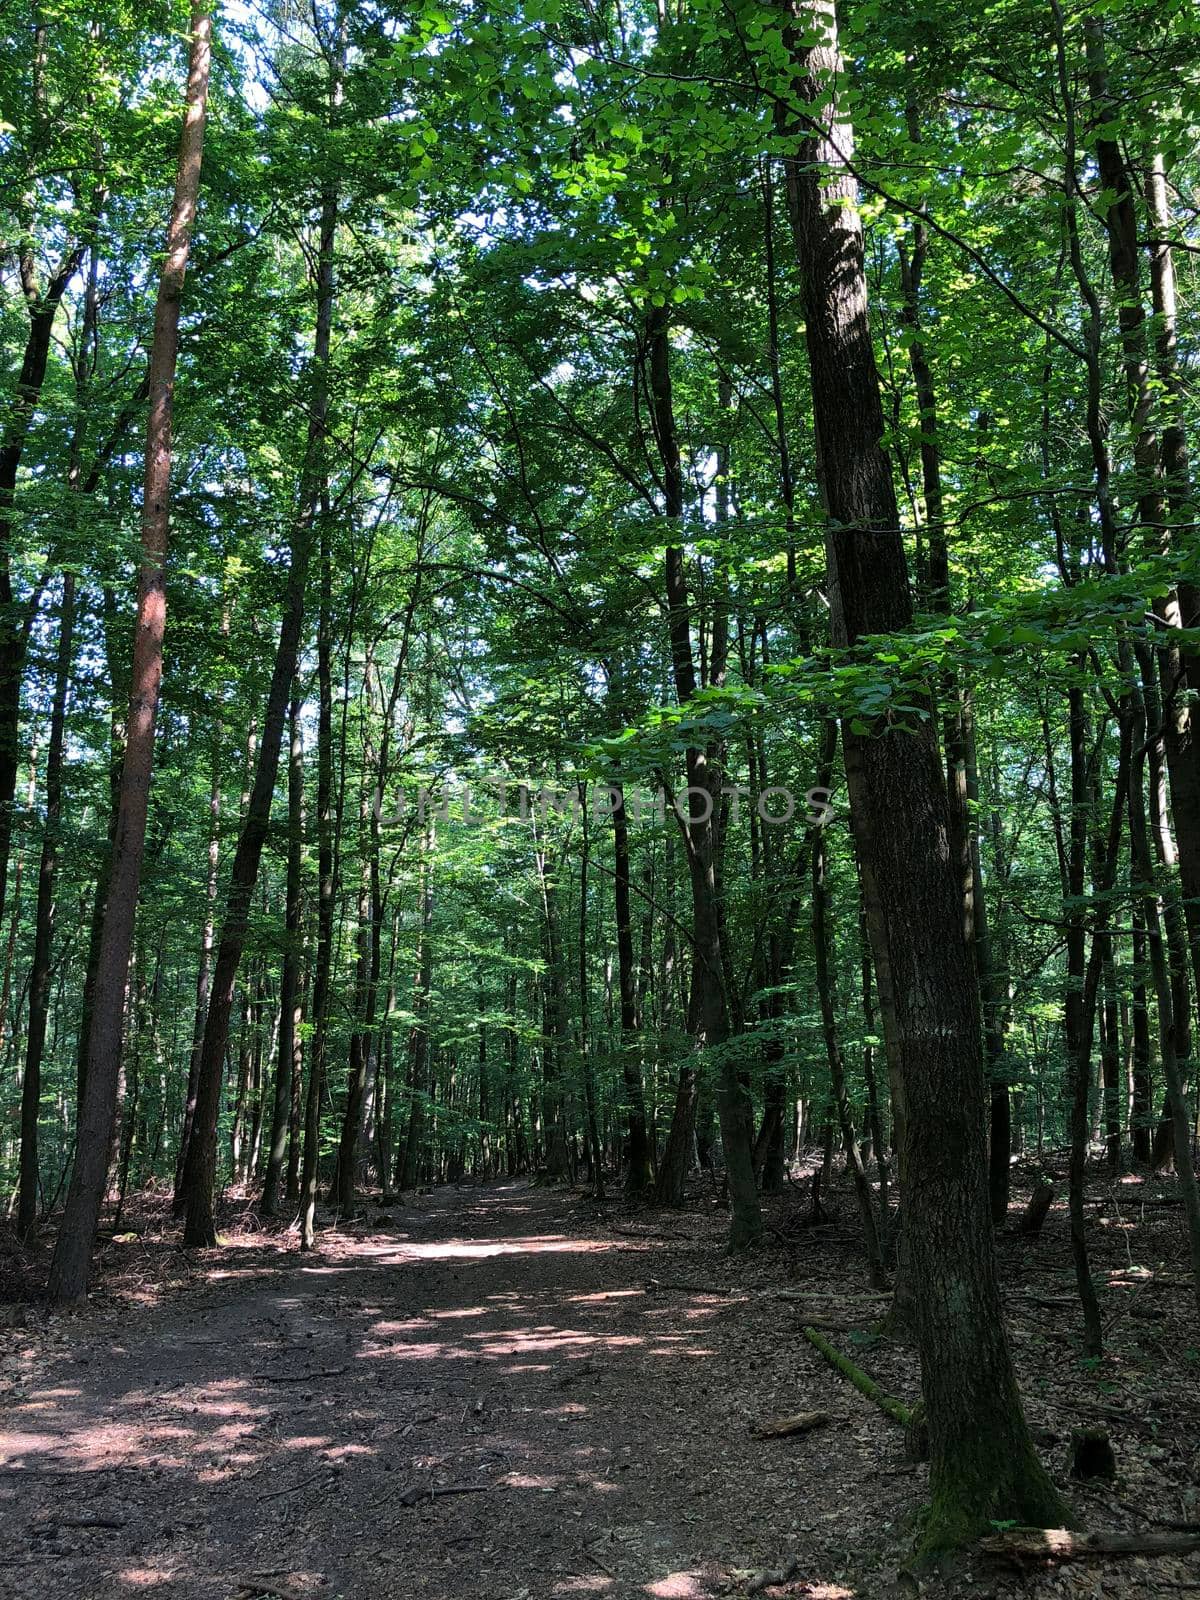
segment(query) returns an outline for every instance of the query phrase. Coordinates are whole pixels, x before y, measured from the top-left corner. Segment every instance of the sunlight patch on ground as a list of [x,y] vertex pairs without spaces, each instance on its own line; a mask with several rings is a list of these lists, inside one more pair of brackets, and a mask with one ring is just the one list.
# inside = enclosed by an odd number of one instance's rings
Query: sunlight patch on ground
[[561,1481],[558,1476],[529,1474],[514,1472],[504,1476],[500,1481],[503,1486],[512,1489],[523,1489],[550,1492],[556,1489]]
[[602,1593],[612,1588],[614,1580],[605,1576],[585,1576],[577,1575],[557,1583],[551,1593],[556,1596],[579,1595]]
[[703,1582],[699,1573],[693,1572],[676,1572],[643,1587],[644,1592],[658,1600],[708,1600],[710,1590]]
[[[509,1255],[608,1253],[619,1247],[609,1240],[581,1238],[560,1234],[517,1236],[502,1240],[477,1240],[458,1237],[425,1241],[415,1240],[405,1236],[355,1241],[353,1255],[356,1265],[365,1259],[388,1265],[416,1261],[486,1260]],[[319,1276],[349,1270],[333,1257],[328,1265],[313,1265],[300,1269],[306,1273]],[[242,1276],[237,1271],[226,1276]]]
[[601,1304],[615,1300],[645,1297],[645,1290],[638,1288],[629,1289],[609,1290],[575,1295],[566,1297],[566,1304]]
[[[494,1341],[479,1346],[484,1354],[502,1357],[526,1354],[559,1352],[571,1348],[598,1347],[609,1350],[640,1347],[644,1342],[640,1337],[613,1335],[603,1336],[564,1332],[541,1338],[518,1334],[514,1343],[509,1336],[491,1334],[483,1336]],[[476,1354],[476,1351],[462,1352],[462,1354]]]
[[118,1574],[120,1581],[135,1588],[149,1588],[172,1583],[177,1575],[172,1568],[165,1566],[142,1566],[122,1568]]

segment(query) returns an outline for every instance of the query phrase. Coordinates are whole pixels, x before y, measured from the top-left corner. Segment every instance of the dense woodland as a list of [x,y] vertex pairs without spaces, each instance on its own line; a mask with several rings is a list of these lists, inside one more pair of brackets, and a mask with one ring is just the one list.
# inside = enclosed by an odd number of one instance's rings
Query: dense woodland
[[93,1241],[151,1192],[172,1194],[182,1242],[214,1248],[224,1195],[291,1226],[303,1251],[361,1204],[457,1179],[527,1176],[671,1214],[701,1175],[727,1207],[730,1250],[754,1251],[771,1194],[840,1182],[858,1219],[863,1283],[894,1290],[888,1325],[919,1349],[932,1469],[926,1548],[955,1547],[996,1523],[1071,1524],[1026,1428],[1003,1327],[993,1245],[1017,1160],[1065,1175],[1078,1348],[1103,1355],[1088,1187],[1116,1173],[1173,1175],[1182,1268],[1200,1277],[1195,1088],[1200,970],[1200,556],[1192,297],[1200,240],[1200,31],[1188,4],[826,0],[230,0],[229,5],[15,0],[0,11],[0,343],[0,1182],[18,1240],[46,1239],[40,1286],[62,1305],[86,1295]]

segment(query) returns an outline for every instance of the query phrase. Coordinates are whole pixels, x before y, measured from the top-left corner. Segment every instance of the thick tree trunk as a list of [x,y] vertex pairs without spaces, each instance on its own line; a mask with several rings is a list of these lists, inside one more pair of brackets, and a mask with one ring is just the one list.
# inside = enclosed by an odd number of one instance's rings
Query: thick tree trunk
[[[192,11],[186,107],[166,253],[160,279],[151,352],[142,521],[142,549],[129,712],[109,885],[89,1034],[86,1080],[72,1181],[50,1273],[50,1294],[59,1304],[78,1300],[86,1294],[91,1247],[103,1197],[117,1090],[126,987],[143,858],[163,651],[173,400],[181,298],[199,190],[211,55],[211,19],[203,0]],[[4,804],[3,775],[0,771],[0,808]],[[6,853],[6,840],[0,837],[0,853]]]
[[[977,990],[962,926],[961,892],[950,850],[950,819],[936,738],[926,720],[907,732],[884,727],[843,735],[857,758],[850,806],[865,870],[870,869],[894,1005],[905,1106],[904,1200],[910,1268],[922,1291],[916,1303],[916,1326],[929,1424],[932,1504],[922,1541],[929,1551],[965,1544],[998,1519],[1058,1526],[1065,1510],[1036,1457],[1020,1403],[1005,1333],[991,1235],[985,1171],[985,1102]],[[825,0],[795,10],[796,117],[782,119],[797,143],[787,165],[789,203],[799,259],[821,483],[827,515],[828,588],[835,645],[845,647],[866,634],[904,629],[913,617],[906,562],[889,462],[881,445],[885,425],[869,328],[861,227],[851,174],[852,130],[839,110],[836,88],[841,72],[834,7]],[[824,42],[807,43],[813,27]]]

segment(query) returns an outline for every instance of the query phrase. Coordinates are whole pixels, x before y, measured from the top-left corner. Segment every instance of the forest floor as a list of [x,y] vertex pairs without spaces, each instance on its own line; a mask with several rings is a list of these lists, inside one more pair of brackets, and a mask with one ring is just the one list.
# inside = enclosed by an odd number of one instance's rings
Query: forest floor
[[[733,1262],[722,1254],[723,1213],[707,1197],[688,1213],[640,1213],[516,1181],[443,1188],[319,1235],[319,1252],[301,1256],[294,1236],[230,1213],[223,1249],[184,1256],[152,1199],[110,1246],[88,1311],[63,1318],[12,1302],[0,1339],[0,1527],[0,1594],[25,1600],[253,1600],[408,1600],[695,1599],[755,1592],[820,1600],[880,1600],[891,1595],[925,1489],[926,1468],[906,1461],[902,1430],[841,1379],[799,1334],[802,1319],[824,1318],[831,1338],[893,1393],[911,1402],[919,1387],[913,1353],[870,1334],[879,1304],[866,1294],[847,1201],[836,1197],[841,1223],[805,1229],[799,1190],[773,1203],[771,1251]],[[1097,1261],[1111,1354],[1099,1365],[1081,1362],[1061,1211],[1035,1243],[1004,1237],[1001,1252],[1024,1395],[1044,1455],[1088,1525],[1111,1528],[1196,1519],[1200,1352],[1183,1269],[1180,1213],[1114,1184],[1100,1203]],[[976,1561],[935,1592],[985,1597],[1143,1597],[1200,1591],[1200,1557],[1091,1563],[1020,1575]],[[1121,1472],[1115,1486],[1070,1485],[1065,1474],[1071,1425],[1102,1420],[1109,1426]],[[753,1424],[810,1408],[829,1413],[827,1425],[793,1438],[757,1439]],[[766,1589],[763,1579],[796,1557],[790,1581]],[[32,1283],[45,1260],[16,1262]]]

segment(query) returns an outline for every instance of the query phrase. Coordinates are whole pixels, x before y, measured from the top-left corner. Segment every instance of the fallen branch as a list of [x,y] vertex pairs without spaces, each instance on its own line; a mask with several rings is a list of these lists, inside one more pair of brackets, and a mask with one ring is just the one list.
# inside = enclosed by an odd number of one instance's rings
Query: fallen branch
[[1049,1529],[1016,1527],[980,1540],[980,1550],[1016,1563],[1052,1560],[1062,1561],[1121,1555],[1184,1555],[1200,1550],[1200,1536],[1179,1534],[1144,1534],[1122,1530],[1084,1534],[1061,1528]]
[[462,1484],[462,1485],[428,1486],[415,1486],[404,1492],[395,1503],[403,1507],[414,1506],[424,1501],[440,1497],[489,1492],[490,1485],[483,1484],[477,1485]]
[[718,1297],[726,1297],[736,1292],[730,1287],[717,1286],[681,1281],[667,1281],[651,1278],[646,1281],[646,1293],[670,1292],[689,1293]]
[[235,1593],[247,1593],[254,1596],[272,1596],[279,1600],[304,1600],[304,1596],[297,1590],[285,1585],[276,1578],[246,1574],[234,1579]]
[[816,1349],[864,1395],[895,1421],[906,1427],[911,1423],[913,1415],[912,1410],[897,1399],[883,1391],[869,1376],[843,1355],[811,1325],[805,1325],[802,1330],[805,1337]]
[[337,1368],[293,1374],[281,1374],[259,1373],[253,1375],[255,1380],[277,1383],[295,1383],[319,1380],[339,1376],[349,1371],[345,1365]]
[[826,1411],[810,1411],[769,1420],[753,1425],[750,1432],[759,1439],[767,1439],[788,1437],[807,1432],[822,1425],[831,1419]]

